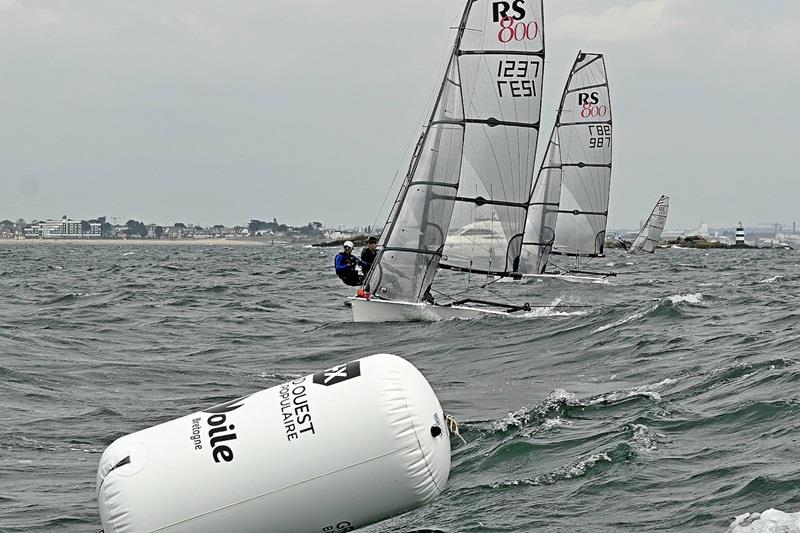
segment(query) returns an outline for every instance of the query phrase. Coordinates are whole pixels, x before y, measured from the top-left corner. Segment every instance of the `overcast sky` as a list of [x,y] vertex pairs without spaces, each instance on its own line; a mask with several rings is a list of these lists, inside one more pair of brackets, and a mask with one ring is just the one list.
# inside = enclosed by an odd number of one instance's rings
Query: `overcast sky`
[[[411,143],[417,139],[430,95],[438,83],[451,30],[463,7],[463,0],[240,0],[234,1],[0,0],[0,218],[92,217],[102,215],[163,223],[238,224],[257,217],[297,225],[318,219],[326,224],[367,225],[384,219],[378,210]],[[544,137],[549,130],[568,70],[578,49],[606,53],[614,112],[615,142],[609,227],[635,227],[662,193],[672,196],[668,228],[696,227],[702,219],[717,227],[800,220],[800,183],[794,158],[800,150],[800,3],[796,0],[547,0],[545,6],[547,58],[543,114]]]

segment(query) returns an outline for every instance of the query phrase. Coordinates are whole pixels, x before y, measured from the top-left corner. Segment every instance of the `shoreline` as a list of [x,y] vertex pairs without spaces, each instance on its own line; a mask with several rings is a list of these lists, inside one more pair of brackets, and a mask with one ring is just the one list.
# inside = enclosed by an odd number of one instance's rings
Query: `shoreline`
[[220,239],[215,239],[132,239],[16,239],[0,239],[0,245],[17,245],[21,246],[40,245],[78,245],[105,246],[112,245],[123,246],[128,245],[141,246],[196,245],[225,246],[267,246],[292,244],[292,241],[277,241],[240,239]]

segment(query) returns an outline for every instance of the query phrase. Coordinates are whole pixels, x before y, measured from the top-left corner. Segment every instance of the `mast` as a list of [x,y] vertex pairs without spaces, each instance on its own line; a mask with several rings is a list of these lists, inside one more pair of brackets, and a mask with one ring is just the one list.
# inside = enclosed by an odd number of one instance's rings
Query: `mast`
[[[416,145],[409,164],[409,168],[392,210],[387,221],[388,228],[382,241],[387,241],[393,230],[397,217],[397,208],[404,202],[407,191],[407,187],[411,180],[419,162],[420,153],[425,142],[429,134],[445,89],[448,79],[448,75],[465,29],[470,10],[475,0],[467,0],[457,31],[452,51],[451,51],[443,79],[440,85],[434,105],[424,130],[419,139]],[[376,259],[380,259],[380,254]]]
[[585,54],[579,52],[566,80],[551,133],[550,140],[528,200],[528,214],[523,242],[522,261],[520,267],[521,272],[527,274],[544,274],[555,240],[555,231],[560,204],[563,168],[559,135],[559,129],[563,120],[565,105],[577,67]]
[[463,12],[445,73],[429,119],[413,153],[405,179],[391,212],[381,239],[382,247],[364,284],[366,289],[386,298],[410,301],[421,301],[434,277],[452,212],[453,191],[457,190],[460,172],[464,130],[463,120],[464,112],[460,89],[460,76],[456,56],[474,0],[468,0]]
[[522,247],[519,271],[524,274],[543,274],[555,239],[555,229],[560,201],[561,177],[562,173],[561,158],[561,151],[558,136],[558,130],[554,125],[548,145],[535,183],[530,195],[528,203],[528,211]]

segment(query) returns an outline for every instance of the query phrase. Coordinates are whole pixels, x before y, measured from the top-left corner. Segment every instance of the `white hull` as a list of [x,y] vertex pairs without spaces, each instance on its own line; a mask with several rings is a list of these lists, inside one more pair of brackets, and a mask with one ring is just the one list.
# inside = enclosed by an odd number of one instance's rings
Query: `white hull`
[[523,274],[522,279],[551,279],[574,283],[610,284],[607,276],[587,276],[564,274]]
[[485,308],[478,308],[466,306],[444,306],[420,303],[380,300],[376,299],[367,299],[356,297],[349,297],[353,314],[354,322],[395,322],[434,321],[456,319],[471,319],[486,316],[509,316],[509,312],[501,309]]

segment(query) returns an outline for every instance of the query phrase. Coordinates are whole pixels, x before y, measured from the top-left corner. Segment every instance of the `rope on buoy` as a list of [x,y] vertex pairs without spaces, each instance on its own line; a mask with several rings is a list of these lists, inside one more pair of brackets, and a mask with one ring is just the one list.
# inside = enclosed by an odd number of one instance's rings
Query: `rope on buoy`
[[445,421],[447,425],[448,431],[452,434],[456,436],[465,444],[468,442],[460,435],[459,430],[459,425],[455,418],[451,415],[445,413]]

